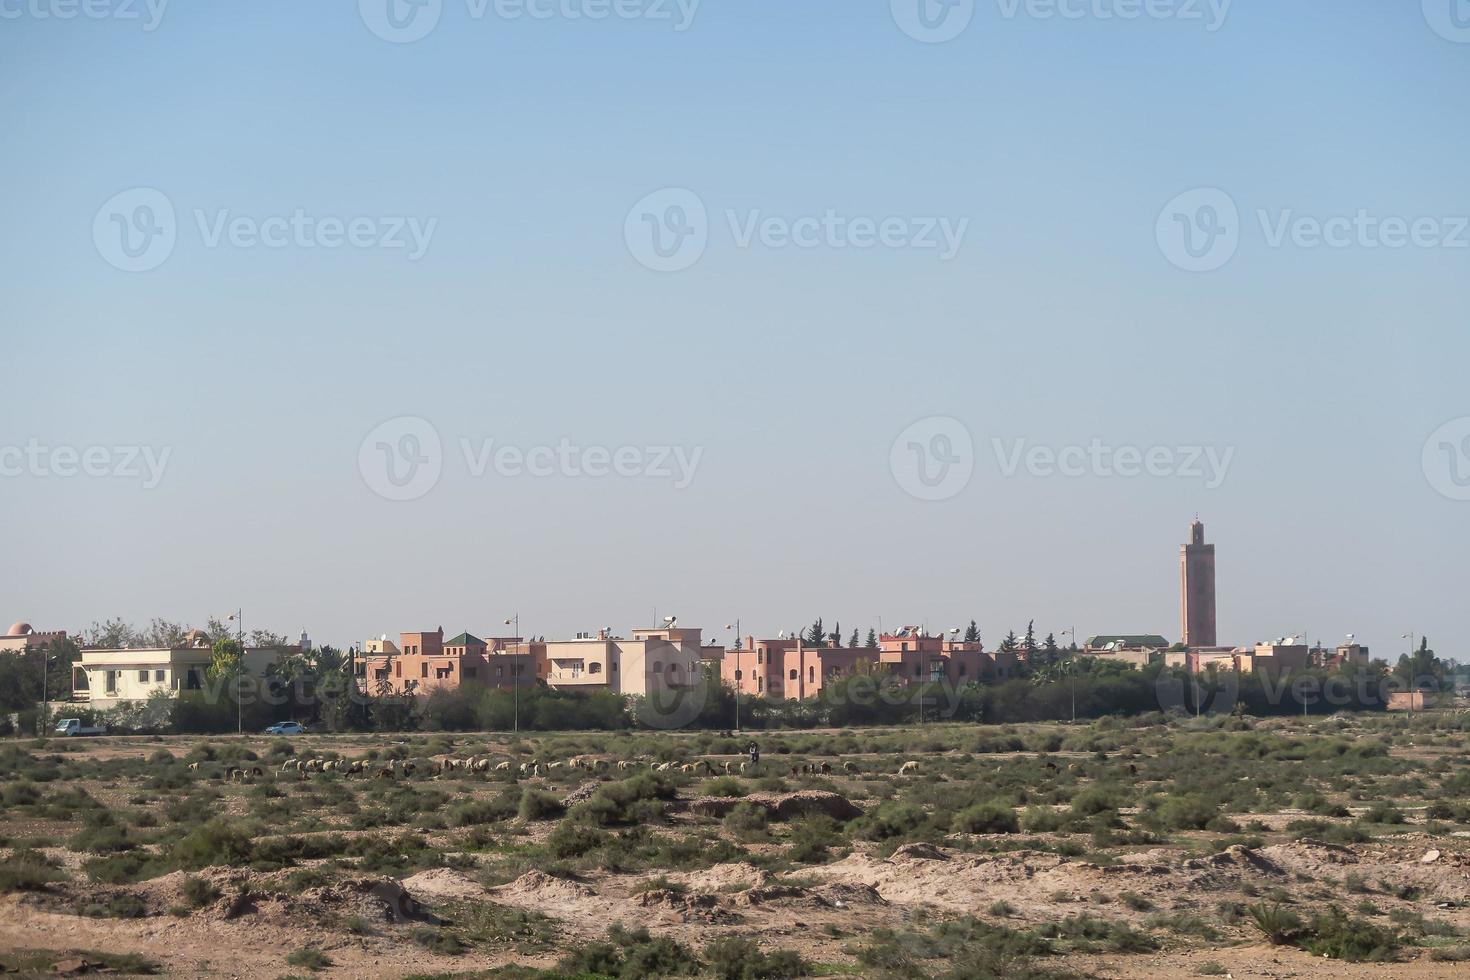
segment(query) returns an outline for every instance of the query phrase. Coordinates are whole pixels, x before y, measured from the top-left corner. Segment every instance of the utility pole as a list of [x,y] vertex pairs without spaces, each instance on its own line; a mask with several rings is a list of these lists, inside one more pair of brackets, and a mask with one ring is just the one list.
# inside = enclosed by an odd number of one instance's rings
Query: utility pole
[[[519,664],[514,659],[511,665],[512,671],[513,701],[513,733],[518,735],[519,703]],[[521,638],[519,627],[519,616],[517,611],[512,618],[505,619],[503,624],[512,625],[516,643],[516,657],[518,658]]]
[[735,672],[736,688],[734,698],[734,713],[735,717],[734,728],[736,732],[740,732],[739,703],[741,689],[743,642],[739,616],[734,623],[726,625],[727,631],[733,628],[735,632],[735,646],[736,650],[735,665]]

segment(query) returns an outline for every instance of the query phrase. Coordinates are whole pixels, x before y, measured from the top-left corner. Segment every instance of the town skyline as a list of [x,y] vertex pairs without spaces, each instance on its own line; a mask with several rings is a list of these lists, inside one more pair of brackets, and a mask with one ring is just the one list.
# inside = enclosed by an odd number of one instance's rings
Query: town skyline
[[[304,631],[316,645],[329,645],[341,649],[358,648],[379,637],[390,638],[416,631],[444,630],[447,636],[461,631],[487,640],[515,637],[563,640],[604,631],[616,637],[671,625],[662,617],[675,616],[680,626],[702,630],[705,644],[732,647],[737,641],[805,638],[818,617],[829,632],[840,631],[840,645],[846,645],[853,630],[864,640],[872,629],[879,637],[917,626],[936,637],[965,632],[973,620],[985,649],[996,650],[1009,631],[1021,636],[1032,623],[1038,640],[1052,633],[1062,647],[1100,635],[1160,635],[1173,644],[1212,648],[1217,646],[1214,541],[1205,542],[1204,525],[1197,515],[1179,545],[1173,631],[1158,623],[1113,623],[1097,628],[1032,617],[1009,623],[987,622],[974,615],[946,622],[910,616],[845,619],[826,615],[818,610],[804,620],[781,626],[767,626],[775,620],[735,617],[727,621],[691,619],[671,607],[651,606],[647,623],[631,619],[584,623],[559,631],[535,628],[534,622],[513,610],[495,624],[486,623],[482,614],[474,624],[440,617],[432,622],[397,622],[343,639],[324,637],[310,624],[297,631],[249,622],[242,606],[237,612],[245,623],[244,634],[263,629],[291,641]],[[1238,634],[1230,629],[1219,630],[1218,647],[1250,646],[1293,637],[1308,645],[1334,647],[1349,641],[1374,649],[1389,660],[1418,646],[1425,634],[1392,638],[1350,629],[1336,633],[1299,628],[1269,631],[1258,635]],[[1202,638],[1192,643],[1186,627],[1190,620],[1190,571],[1208,576],[1208,595],[1194,605],[1206,608],[1196,628]],[[196,621],[151,615],[137,619],[114,617],[140,630],[156,619],[186,628],[200,627],[214,615]],[[63,629],[77,641],[106,620],[94,620],[79,630],[48,622],[37,630]],[[1455,653],[1441,642],[1440,653],[1451,658]],[[1198,563],[1207,557],[1207,572],[1201,573]],[[16,624],[33,625],[28,619]]]

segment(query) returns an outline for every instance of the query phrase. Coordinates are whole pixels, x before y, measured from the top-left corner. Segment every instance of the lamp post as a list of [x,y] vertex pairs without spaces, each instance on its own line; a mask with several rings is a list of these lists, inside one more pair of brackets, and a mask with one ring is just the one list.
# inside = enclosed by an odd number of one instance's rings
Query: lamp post
[[740,732],[739,709],[739,701],[741,686],[741,654],[743,650],[743,641],[740,626],[740,620],[738,616],[733,624],[726,624],[725,629],[728,631],[733,629],[735,634],[735,643],[737,654],[735,661],[735,671],[736,689],[734,697],[734,712],[735,716],[734,727],[735,732]]
[[1414,674],[1414,642],[1415,633],[1412,629],[1409,633],[1403,634],[1401,638],[1409,639],[1408,652],[1406,663],[1410,688],[1408,694],[1408,709],[1411,720],[1414,708],[1415,690],[1417,685]]
[[[1069,656],[1067,672],[1069,677],[1069,683],[1071,698],[1071,721],[1075,726],[1076,720],[1076,699],[1075,680],[1077,663],[1074,656]],[[1060,631],[1058,635],[1065,635],[1070,637],[1071,646],[1075,646],[1076,639],[1074,627],[1070,627],[1065,630]]]
[[[518,704],[519,682],[519,664],[513,660],[512,665],[513,709],[513,734],[518,734],[518,721],[519,709]],[[519,655],[520,636],[518,611],[512,617],[504,620],[504,625],[513,625],[513,631],[517,646],[516,656]]]
[[237,607],[237,611],[227,616],[227,621],[235,622],[237,631],[237,644],[239,648],[240,660],[236,670],[234,679],[237,704],[237,734],[243,736],[243,686],[241,682],[245,667],[245,648],[243,642],[243,617],[241,608]]

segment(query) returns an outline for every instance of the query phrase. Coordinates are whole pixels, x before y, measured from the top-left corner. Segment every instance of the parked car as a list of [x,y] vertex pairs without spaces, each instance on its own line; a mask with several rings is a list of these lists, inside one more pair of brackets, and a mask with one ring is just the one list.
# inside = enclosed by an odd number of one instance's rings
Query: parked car
[[297,735],[304,734],[306,730],[304,726],[297,722],[293,721],[284,721],[273,724],[265,729],[265,734],[274,735]]
[[55,734],[63,736],[81,736],[102,735],[106,733],[106,727],[102,725],[94,726],[84,725],[80,719],[74,718],[60,719],[54,729]]

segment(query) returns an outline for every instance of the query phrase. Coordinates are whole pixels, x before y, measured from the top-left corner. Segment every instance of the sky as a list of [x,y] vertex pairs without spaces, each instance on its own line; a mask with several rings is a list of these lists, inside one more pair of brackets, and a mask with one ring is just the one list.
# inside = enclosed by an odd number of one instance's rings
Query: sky
[[1464,544],[1470,525],[1470,394],[1465,393],[1470,289],[1470,4],[1462,0],[954,0],[421,0],[256,0],[249,4],[81,0],[0,0],[0,296],[1,618],[74,631],[110,617],[198,622],[242,608],[245,625],[340,645],[421,628],[494,634],[515,614],[525,636],[649,626],[668,614],[717,638],[840,623],[842,629],[978,623],[988,645],[1034,620],[1039,633],[1155,632],[1179,639],[1178,550],[1197,514],[1217,548],[1220,643],[1241,644],[1294,633],[1335,643],[1349,633],[1389,657],[1425,633],[1441,655],[1465,655]]

